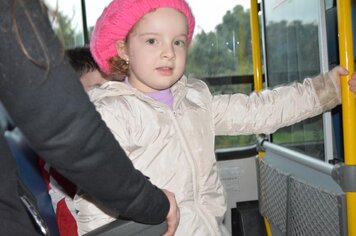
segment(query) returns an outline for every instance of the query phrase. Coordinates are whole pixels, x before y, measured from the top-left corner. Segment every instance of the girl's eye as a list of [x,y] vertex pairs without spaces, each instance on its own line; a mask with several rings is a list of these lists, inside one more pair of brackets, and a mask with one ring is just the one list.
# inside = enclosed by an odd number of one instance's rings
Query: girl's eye
[[185,41],[181,40],[178,40],[174,42],[174,45],[181,47],[184,47],[185,45]]
[[152,39],[148,39],[146,42],[149,44],[153,44],[152,45],[156,43],[157,42],[156,39],[150,38]]

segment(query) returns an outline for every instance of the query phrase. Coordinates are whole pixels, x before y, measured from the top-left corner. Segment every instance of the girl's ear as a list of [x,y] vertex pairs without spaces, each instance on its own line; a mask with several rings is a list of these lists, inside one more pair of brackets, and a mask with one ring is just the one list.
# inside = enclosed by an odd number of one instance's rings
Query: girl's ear
[[129,59],[127,47],[125,41],[121,40],[120,40],[116,42],[116,49],[118,54],[120,58],[126,61],[129,61]]

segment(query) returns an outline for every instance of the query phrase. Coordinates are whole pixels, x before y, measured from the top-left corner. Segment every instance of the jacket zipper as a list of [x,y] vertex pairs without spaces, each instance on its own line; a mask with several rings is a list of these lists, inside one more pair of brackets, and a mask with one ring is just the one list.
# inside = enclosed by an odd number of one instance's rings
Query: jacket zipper
[[211,223],[209,219],[205,216],[204,212],[202,211],[200,207],[200,203],[198,202],[199,196],[199,188],[198,183],[199,183],[196,171],[197,169],[197,165],[193,157],[192,156],[189,146],[188,146],[184,135],[181,131],[180,127],[175,116],[175,111],[170,110],[169,113],[172,118],[173,122],[179,136],[182,141],[182,145],[184,150],[190,156],[186,157],[186,158],[188,162],[191,166],[193,178],[193,182],[194,200],[199,215],[203,220],[208,229],[212,234],[214,233],[214,229],[211,227]]
[[188,155],[189,153],[189,157],[185,157],[190,165],[192,170],[193,180],[194,202],[199,215],[205,224],[212,235],[215,233],[214,229],[210,226],[215,223],[211,223],[210,221],[205,215],[200,206],[201,206],[199,202],[197,202],[199,198],[198,196],[199,192],[198,185],[198,176],[196,172],[197,168],[197,165],[195,161],[188,145],[186,141],[187,140],[181,130],[176,118],[176,112],[175,107],[177,107],[183,99],[184,95],[183,97],[181,93],[174,96],[179,99],[173,104],[173,109],[172,109],[165,104],[160,103],[152,99],[151,101],[144,96],[137,96],[141,99],[152,104],[156,104],[157,107],[162,107],[167,110],[171,118],[179,136],[182,141],[182,145],[184,150]]

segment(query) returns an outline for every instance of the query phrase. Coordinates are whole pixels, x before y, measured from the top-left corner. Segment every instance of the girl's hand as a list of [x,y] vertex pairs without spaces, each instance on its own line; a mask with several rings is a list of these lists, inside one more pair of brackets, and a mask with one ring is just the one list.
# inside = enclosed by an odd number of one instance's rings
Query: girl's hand
[[[343,76],[348,75],[348,71],[344,68],[341,66],[336,66],[336,67],[332,69],[329,73],[331,77],[340,83],[340,77]],[[356,97],[356,72],[352,74],[351,78],[348,82],[349,87],[350,91],[351,91],[355,94],[354,96]]]
[[356,72],[352,74],[351,78],[348,82],[349,85],[349,89],[355,94],[354,96],[356,97]]

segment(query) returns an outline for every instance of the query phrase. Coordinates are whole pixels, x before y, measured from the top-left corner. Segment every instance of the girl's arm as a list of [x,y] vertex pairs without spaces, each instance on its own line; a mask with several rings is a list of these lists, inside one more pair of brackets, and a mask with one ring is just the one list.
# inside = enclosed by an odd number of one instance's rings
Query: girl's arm
[[307,78],[301,83],[296,82],[290,85],[277,87],[272,90],[264,90],[258,93],[252,93],[250,96],[241,94],[213,96],[213,111],[215,111],[215,120],[216,134],[221,135],[231,135],[261,133],[271,133],[282,127],[294,124],[300,121],[317,115],[332,108],[341,103],[341,99],[339,81],[339,75],[347,72],[337,68],[330,72],[311,79]]

